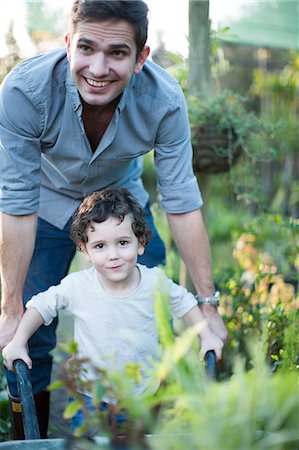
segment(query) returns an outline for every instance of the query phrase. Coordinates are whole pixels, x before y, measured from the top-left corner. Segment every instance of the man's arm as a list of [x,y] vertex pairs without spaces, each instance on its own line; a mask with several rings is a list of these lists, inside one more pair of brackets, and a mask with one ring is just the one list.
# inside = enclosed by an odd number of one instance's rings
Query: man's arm
[[24,282],[32,256],[35,242],[37,218],[36,213],[30,215],[18,216],[12,216],[4,213],[0,213],[0,257],[1,295],[0,338],[0,349],[7,345],[13,337],[23,314],[22,294]]
[[[212,279],[211,264],[211,256],[209,240],[203,220],[202,214],[200,210],[196,210],[191,212],[180,214],[173,214],[167,213],[167,219],[173,235],[176,246],[187,268],[198,294],[202,296],[210,296],[214,294],[215,290],[214,284]],[[224,341],[227,337],[227,332],[224,324],[215,307],[211,305],[202,305],[200,309],[207,320],[212,331]]]

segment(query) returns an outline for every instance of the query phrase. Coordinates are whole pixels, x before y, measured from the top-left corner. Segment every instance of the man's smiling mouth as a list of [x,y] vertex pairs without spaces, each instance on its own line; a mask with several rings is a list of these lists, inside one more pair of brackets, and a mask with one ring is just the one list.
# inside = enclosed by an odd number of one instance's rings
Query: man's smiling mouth
[[97,81],[92,79],[86,78],[87,83],[92,86],[95,87],[105,87],[111,83],[111,81]]

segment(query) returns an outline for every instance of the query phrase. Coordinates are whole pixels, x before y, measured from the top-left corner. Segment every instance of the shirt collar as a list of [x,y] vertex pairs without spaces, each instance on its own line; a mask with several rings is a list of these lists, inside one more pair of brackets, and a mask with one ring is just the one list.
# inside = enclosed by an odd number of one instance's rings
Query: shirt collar
[[81,104],[80,97],[75,83],[72,77],[70,69],[70,65],[68,63],[67,68],[65,85],[66,87],[66,91],[69,95],[71,100],[73,110],[76,111],[80,108]]
[[118,108],[119,112],[123,111],[125,107],[129,97],[131,90],[132,90],[134,74],[131,78],[131,79],[125,89],[118,105]]

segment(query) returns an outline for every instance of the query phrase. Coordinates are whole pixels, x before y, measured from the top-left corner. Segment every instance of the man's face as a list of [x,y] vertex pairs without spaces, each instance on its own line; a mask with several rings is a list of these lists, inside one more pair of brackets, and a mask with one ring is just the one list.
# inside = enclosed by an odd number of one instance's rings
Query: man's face
[[149,52],[148,46],[138,55],[135,41],[133,28],[129,22],[123,20],[121,21],[96,21],[82,22],[78,23],[75,31],[71,38],[68,34],[66,37],[67,56],[70,63],[72,76],[83,101],[90,105],[97,106],[104,106],[112,102],[121,95],[130,80],[133,73],[138,73],[141,71]]

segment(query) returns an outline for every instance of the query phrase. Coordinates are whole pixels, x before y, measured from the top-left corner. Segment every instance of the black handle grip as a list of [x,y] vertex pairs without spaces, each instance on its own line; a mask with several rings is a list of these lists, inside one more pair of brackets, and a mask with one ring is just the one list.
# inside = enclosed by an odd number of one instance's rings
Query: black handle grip
[[204,357],[206,374],[207,374],[208,378],[212,380],[216,380],[217,373],[216,360],[216,355],[214,351],[212,350],[211,350],[207,352]]
[[40,434],[37,417],[35,404],[33,394],[29,370],[27,364],[23,360],[19,359],[14,361],[14,366],[17,383],[18,392],[20,399],[22,411],[22,415],[25,439],[40,439]]

